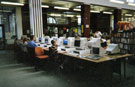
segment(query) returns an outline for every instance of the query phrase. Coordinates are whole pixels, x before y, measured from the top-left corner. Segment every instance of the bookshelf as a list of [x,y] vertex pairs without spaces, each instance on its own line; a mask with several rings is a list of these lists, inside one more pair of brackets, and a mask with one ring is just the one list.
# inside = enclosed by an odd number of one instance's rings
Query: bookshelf
[[132,29],[128,30],[124,30],[116,32],[112,34],[111,43],[115,43],[119,45],[120,49],[120,53],[123,54],[129,53],[134,54],[135,52],[135,29]]

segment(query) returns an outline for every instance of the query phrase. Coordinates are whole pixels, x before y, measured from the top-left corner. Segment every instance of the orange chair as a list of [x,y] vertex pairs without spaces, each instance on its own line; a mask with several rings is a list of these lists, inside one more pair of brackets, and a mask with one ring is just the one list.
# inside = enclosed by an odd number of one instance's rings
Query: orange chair
[[36,58],[35,65],[35,70],[39,70],[38,69],[43,67],[45,64],[46,60],[48,60],[49,56],[48,55],[44,55],[44,50],[40,47],[35,47],[35,54]]
[[44,55],[44,50],[40,47],[36,47],[35,49],[35,53],[36,57],[40,59],[45,59],[50,57],[48,55]]

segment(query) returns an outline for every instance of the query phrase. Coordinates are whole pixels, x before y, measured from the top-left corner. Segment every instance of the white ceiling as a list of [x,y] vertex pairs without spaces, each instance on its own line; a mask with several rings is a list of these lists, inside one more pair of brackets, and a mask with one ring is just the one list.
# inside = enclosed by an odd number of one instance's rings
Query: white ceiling
[[[90,5],[91,4],[101,5],[105,6],[114,7],[121,9],[130,9],[135,10],[135,6],[129,6],[128,3],[123,4],[119,4],[110,2],[110,0],[65,0],[67,1],[71,1],[82,2],[82,3]],[[126,2],[128,0],[121,0]]]

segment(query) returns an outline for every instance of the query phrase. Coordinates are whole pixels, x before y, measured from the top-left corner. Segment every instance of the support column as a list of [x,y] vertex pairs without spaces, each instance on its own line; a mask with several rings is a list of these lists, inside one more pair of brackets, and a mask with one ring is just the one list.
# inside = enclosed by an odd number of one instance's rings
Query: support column
[[47,28],[48,30],[47,25],[47,11],[44,7],[42,10],[43,10],[43,34],[45,34],[45,36],[48,32]]
[[114,12],[114,31],[117,31],[118,29],[118,27],[117,22],[120,21],[121,21],[121,16],[122,10],[120,9],[115,9]]
[[16,17],[17,29],[17,38],[20,39],[23,34],[22,25],[22,18],[21,7],[16,7]]
[[90,36],[90,5],[82,5],[81,8],[81,17],[82,21],[81,19],[82,30],[83,28],[82,32],[82,36],[87,37],[89,38]]
[[41,4],[42,6],[42,1],[40,0],[29,0],[29,4],[30,14],[30,20],[31,34],[36,36],[37,37],[43,37],[43,27],[42,14],[42,9]]

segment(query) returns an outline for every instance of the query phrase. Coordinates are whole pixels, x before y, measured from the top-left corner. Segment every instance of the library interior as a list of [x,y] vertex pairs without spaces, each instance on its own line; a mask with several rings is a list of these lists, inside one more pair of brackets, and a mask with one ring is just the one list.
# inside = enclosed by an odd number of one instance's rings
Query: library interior
[[135,0],[0,0],[0,87],[52,87],[109,87],[107,86],[116,87],[134,87],[135,85],[135,48]]

